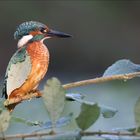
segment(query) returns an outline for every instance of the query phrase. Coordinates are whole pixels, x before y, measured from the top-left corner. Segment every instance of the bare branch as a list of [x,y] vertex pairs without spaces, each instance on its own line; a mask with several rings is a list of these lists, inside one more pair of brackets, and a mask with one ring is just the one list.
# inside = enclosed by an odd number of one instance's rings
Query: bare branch
[[[45,132],[43,133],[35,133],[27,134],[23,134],[9,135],[5,136],[5,139],[9,140],[9,139],[24,138],[31,138],[40,137],[49,136],[50,139],[50,136],[52,140],[57,138],[57,137],[61,138],[59,137],[63,138],[67,138],[71,136],[75,137],[80,136],[80,137],[85,136],[94,136],[98,135],[99,136],[104,135],[108,135],[112,136],[110,135],[119,136],[127,136],[140,137],[140,133],[126,132],[117,132],[101,131],[89,131],[85,132],[83,131],[79,132],[75,131],[74,132],[70,132],[60,133],[53,134]],[[1,136],[0,139],[2,139]]]
[[[140,72],[136,72],[134,73],[125,74],[115,75],[109,76],[96,78],[92,79],[85,80],[71,83],[65,84],[63,86],[66,90],[72,88],[78,87],[81,86],[85,86],[87,85],[100,83],[116,80],[127,80],[131,79],[140,75]],[[7,99],[4,104],[11,112],[15,106],[19,103],[25,100],[28,100],[32,98],[37,98],[42,96],[42,94],[38,92],[31,93],[26,95],[21,98],[19,98]]]
[[8,99],[4,102],[4,105],[10,112],[13,111],[13,110],[17,104],[18,104],[25,100],[29,100],[33,98],[38,98],[42,96],[43,95],[39,92],[34,92],[30,93],[22,97],[17,98],[19,97]]
[[93,84],[101,83],[115,80],[127,80],[131,79],[140,75],[140,72],[134,72],[136,73],[122,74],[109,76],[96,78],[92,79],[85,80],[71,83],[65,84],[62,86],[66,89],[75,88],[76,87],[88,85]]
[[103,135],[108,135],[121,136],[131,136],[140,137],[140,133],[128,132],[115,132],[101,131],[94,131],[96,132],[92,131],[94,132],[81,132],[81,136],[89,136],[100,135],[98,136]]
[[[50,135],[52,134],[49,133],[33,133],[29,134],[19,134],[13,135],[5,136],[5,139],[9,139],[22,138],[26,138],[39,137]],[[1,137],[0,139],[2,139]]]

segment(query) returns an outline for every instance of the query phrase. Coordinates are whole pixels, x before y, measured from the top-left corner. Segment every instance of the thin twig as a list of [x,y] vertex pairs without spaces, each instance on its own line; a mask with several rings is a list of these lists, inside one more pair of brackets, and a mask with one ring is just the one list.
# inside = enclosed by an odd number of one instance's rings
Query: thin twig
[[48,136],[52,134],[48,133],[44,132],[46,133],[35,133],[27,134],[23,134],[9,135],[4,138],[9,139],[22,138],[27,138],[38,137],[47,136],[48,134]]
[[76,87],[88,85],[93,84],[101,83],[115,80],[128,80],[138,76],[140,76],[140,72],[134,72],[136,73],[122,74],[109,76],[96,78],[92,79],[85,80],[71,83],[65,84],[62,86],[66,89],[75,88]]
[[114,132],[102,131],[88,132],[83,132],[82,130],[81,135],[82,136],[89,136],[100,135],[98,136],[104,135],[108,135],[121,136],[131,136],[140,137],[140,133],[126,132]]
[[[99,135],[99,136],[103,135],[107,135],[122,136],[129,136],[140,137],[140,133],[125,132],[116,132],[102,131],[92,131],[94,132],[90,131],[86,132],[82,131],[79,133],[81,136],[94,136]],[[53,135],[49,133],[43,132],[45,133],[37,133],[27,134],[23,134],[9,135],[5,136],[5,139],[9,140],[7,139],[25,138],[31,138],[36,137],[51,136],[56,136],[60,134],[63,138],[65,135],[65,133],[57,133]],[[66,133],[66,137],[67,135],[69,133]],[[73,132],[76,133],[78,132]]]

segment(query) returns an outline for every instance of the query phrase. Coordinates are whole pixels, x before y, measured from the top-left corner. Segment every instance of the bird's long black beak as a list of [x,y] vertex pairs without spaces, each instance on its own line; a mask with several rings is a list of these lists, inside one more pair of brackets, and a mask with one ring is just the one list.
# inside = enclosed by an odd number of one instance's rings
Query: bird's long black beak
[[52,37],[58,37],[62,38],[73,37],[69,34],[68,34],[61,32],[50,29],[48,33],[47,31],[47,36]]

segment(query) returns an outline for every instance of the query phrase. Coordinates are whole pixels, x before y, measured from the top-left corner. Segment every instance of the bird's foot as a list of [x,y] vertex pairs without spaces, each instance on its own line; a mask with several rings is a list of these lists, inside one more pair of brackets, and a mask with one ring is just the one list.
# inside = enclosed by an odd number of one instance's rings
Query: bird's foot
[[22,97],[20,96],[15,96],[11,98],[9,98],[4,102],[4,106],[10,111],[8,112],[12,112],[17,104],[18,104],[22,101]]
[[22,97],[21,95],[17,94],[11,97],[9,97],[9,100],[12,100],[12,102],[21,102],[23,98]]
[[42,97],[42,93],[40,91],[36,89],[37,90],[32,90],[34,91],[30,92],[34,94],[36,98],[38,98]]

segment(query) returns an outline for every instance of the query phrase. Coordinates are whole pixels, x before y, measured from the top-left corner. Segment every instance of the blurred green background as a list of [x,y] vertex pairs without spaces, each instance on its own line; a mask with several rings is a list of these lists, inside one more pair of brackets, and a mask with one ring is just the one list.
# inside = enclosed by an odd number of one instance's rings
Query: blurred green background
[[[126,1],[118,1],[80,0],[28,0],[1,0],[0,3],[0,65],[0,74],[3,80],[6,67],[10,58],[17,48],[17,42],[13,38],[13,34],[17,26],[22,22],[31,20],[38,21],[48,25],[51,28],[71,34],[74,37],[67,39],[50,39],[45,41],[50,51],[51,57],[49,70],[45,78],[47,79],[50,77],[55,76],[59,78],[63,83],[68,82],[96,77],[101,75],[107,67],[119,59],[126,58],[130,59],[135,63],[140,63],[140,54],[139,56],[140,48],[140,2],[132,0]],[[70,90],[70,92],[77,92],[84,93],[89,101],[90,100],[98,101],[103,104],[110,105],[119,110],[119,113],[114,118],[105,120],[101,117],[99,121],[95,124],[94,129],[110,129],[118,127],[129,127],[135,124],[134,122],[133,107],[137,98],[138,98],[140,89],[138,84],[139,80],[133,80],[127,83],[120,82],[114,85],[114,83],[91,86]],[[31,120],[46,119],[46,112],[40,109],[43,106],[40,99],[33,101],[24,103],[18,106],[15,113],[28,119],[33,118]],[[23,132],[24,128],[25,133],[31,129],[18,124],[14,128],[10,128],[8,132],[12,133]],[[73,111],[74,107],[76,113],[79,106],[76,104],[69,107],[68,112]],[[16,129],[21,127],[22,129]]]

